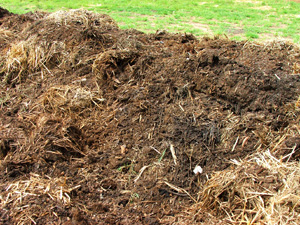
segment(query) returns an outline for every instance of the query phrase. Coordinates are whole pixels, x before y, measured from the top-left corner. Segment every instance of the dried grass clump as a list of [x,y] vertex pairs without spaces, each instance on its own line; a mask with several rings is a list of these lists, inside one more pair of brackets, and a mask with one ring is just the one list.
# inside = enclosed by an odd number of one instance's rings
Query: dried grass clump
[[71,24],[88,26],[95,25],[99,25],[103,26],[104,25],[109,25],[118,28],[117,24],[110,16],[102,14],[97,14],[86,10],[80,9],[76,9],[72,10],[64,11],[59,11],[49,14],[45,19],[52,23],[53,22],[63,25],[73,25]]
[[[55,216],[55,206],[59,205],[62,207],[71,206],[71,200],[70,193],[81,186],[69,187],[66,181],[67,177],[53,178],[46,176],[44,177],[37,174],[31,173],[28,179],[11,182],[1,185],[3,190],[0,194],[0,208],[2,209],[3,217],[5,213],[16,222],[16,221],[20,224],[36,224],[35,220],[41,217],[46,217]],[[40,205],[40,202],[44,202],[44,205]],[[40,213],[38,216],[36,213],[38,210]]]
[[258,153],[241,162],[233,161],[235,165],[224,171],[217,172],[208,180],[203,189],[199,194],[199,198],[203,209],[207,209],[211,212],[218,216],[227,218],[229,222],[244,224],[253,224],[258,222],[261,224],[300,224],[300,167],[299,162],[283,162],[274,157],[269,151],[262,153]]
[[224,145],[225,148],[230,148],[231,144],[230,140],[235,139],[236,139],[235,135],[237,134],[242,135],[246,135],[242,132],[247,129],[246,128],[246,127],[250,127],[254,120],[259,119],[261,119],[261,116],[259,114],[255,114],[251,112],[247,113],[242,116],[238,115],[236,115],[233,113],[228,114],[228,116],[222,121],[224,124],[224,128],[221,130],[222,132],[221,140]]
[[12,78],[11,74],[14,72],[16,73],[16,78],[22,79],[21,78],[22,73],[27,67],[27,47],[25,43],[25,41],[22,41],[17,44],[12,44],[11,48],[10,49],[7,53],[7,58],[3,68],[1,72],[5,72],[6,73],[5,82],[9,82]]
[[[85,123],[75,124],[73,118],[63,118],[58,116],[54,116],[47,113],[42,113],[38,115],[35,114],[27,115],[25,119],[29,126],[30,122],[32,127],[28,126],[25,132],[21,130],[14,129],[10,135],[15,135],[18,140],[19,151],[12,151],[5,146],[4,150],[9,150],[5,155],[1,162],[0,166],[10,168],[5,174],[12,177],[16,176],[14,173],[22,168],[31,168],[30,165],[35,164],[35,168],[44,173],[52,168],[48,163],[50,162],[60,163],[68,161],[72,158],[83,158],[86,154],[85,143],[86,137],[84,132],[81,128],[85,126]],[[22,167],[25,163],[26,167]]]
[[35,72],[43,68],[47,70],[50,74],[49,68],[51,68],[54,66],[59,66],[66,61],[63,60],[69,56],[66,50],[65,44],[61,42],[47,42],[45,41],[37,44],[36,37],[33,37],[26,41],[21,41],[15,44],[12,44],[10,48],[7,53],[6,61],[4,62],[3,71],[6,74],[4,82],[9,82],[17,80],[20,82],[25,79],[28,74]]
[[61,85],[59,86],[55,86],[48,89],[41,97],[40,103],[42,103],[44,110],[52,112],[58,112],[67,111],[65,112],[74,111],[79,111],[83,109],[88,108],[94,105],[100,107],[100,103],[105,100],[100,96],[99,92],[93,92],[85,88],[73,85]]
[[293,74],[298,74],[299,76],[300,72],[300,63],[294,63],[293,68]]
[[14,35],[12,31],[0,28],[0,47],[1,45],[1,44],[5,44],[9,43],[10,39],[14,37]]
[[121,72],[127,65],[131,65],[135,61],[137,57],[137,53],[133,51],[127,50],[129,49],[125,49],[123,50],[109,50],[99,54],[95,60],[92,67],[93,72],[97,78],[101,81],[102,80],[106,80],[109,78],[116,78],[115,76],[116,74]]
[[[31,73],[39,72],[45,70],[46,74],[53,75],[51,70],[56,67],[67,70],[85,63],[91,59],[84,60],[84,54],[92,55],[90,48],[90,39],[102,40],[102,44],[110,40],[100,33],[104,30],[118,29],[117,25],[111,17],[101,14],[97,14],[84,10],[71,10],[69,11],[60,11],[46,15],[39,19],[32,25],[22,31],[22,36],[26,36],[23,41],[13,42],[8,49],[5,48],[3,54],[7,56],[2,58],[0,65],[0,74],[4,77],[3,81],[7,83],[24,81]],[[0,45],[3,43],[8,46],[13,36],[12,32],[0,29]]]

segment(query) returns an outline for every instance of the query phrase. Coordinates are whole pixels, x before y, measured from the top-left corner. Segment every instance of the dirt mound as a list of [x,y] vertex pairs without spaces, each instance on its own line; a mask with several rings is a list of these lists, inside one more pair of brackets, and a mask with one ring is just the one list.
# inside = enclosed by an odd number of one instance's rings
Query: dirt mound
[[[268,149],[274,157],[282,158],[282,163],[299,160],[299,103],[300,83],[298,71],[300,52],[298,47],[292,44],[281,42],[261,44],[244,41],[240,42],[220,38],[199,40],[189,34],[172,34],[162,31],[147,35],[136,30],[120,30],[115,22],[107,15],[101,15],[82,10],[72,10],[67,12],[45,13],[33,13],[22,15],[10,15],[3,18],[0,28],[0,50],[1,106],[0,121],[1,196],[0,221],[5,224],[19,223],[102,224],[219,223],[248,220],[254,221],[267,219],[265,214],[254,213],[257,201],[240,211],[248,201],[236,203],[235,207],[230,207],[237,195],[242,199],[244,184],[253,185],[244,174],[260,174],[254,169],[232,168],[232,161],[247,160],[237,166],[248,167],[247,161],[251,155]],[[268,183],[262,181],[254,192],[261,192],[270,185],[276,193],[281,189],[274,190],[291,171],[265,174],[276,177]],[[220,179],[225,173],[232,174],[232,182]],[[229,211],[242,216],[231,216],[229,220],[223,220]],[[295,204],[284,212],[299,210],[299,205]],[[198,165],[204,172],[196,175],[193,171]],[[264,204],[268,204],[269,198],[263,198]],[[225,184],[225,189],[217,189]],[[234,185],[243,180],[240,186]]]
[[0,19],[6,16],[11,15],[11,13],[7,10],[1,7],[0,8]]

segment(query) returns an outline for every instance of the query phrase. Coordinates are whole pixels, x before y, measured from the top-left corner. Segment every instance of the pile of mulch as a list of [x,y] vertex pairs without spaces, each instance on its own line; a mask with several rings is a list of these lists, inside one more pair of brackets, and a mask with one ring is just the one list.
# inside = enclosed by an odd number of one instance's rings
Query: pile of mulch
[[[299,116],[300,108],[299,87],[300,49],[295,44],[284,42],[257,43],[246,41],[239,42],[218,37],[197,39],[191,34],[172,34],[162,30],[149,35],[136,30],[121,30],[111,17],[82,10],[59,11],[51,14],[40,12],[16,15],[0,8],[0,119],[0,223],[5,224],[192,224],[227,224],[261,222],[267,224],[299,223],[299,179],[300,133]],[[197,166],[202,168],[202,174],[192,172]]]

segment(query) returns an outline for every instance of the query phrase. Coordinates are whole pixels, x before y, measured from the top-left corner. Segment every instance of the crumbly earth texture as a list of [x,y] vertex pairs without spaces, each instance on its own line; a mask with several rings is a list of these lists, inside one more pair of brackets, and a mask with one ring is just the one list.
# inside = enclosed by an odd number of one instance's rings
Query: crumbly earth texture
[[[233,209],[233,204],[239,204],[236,199],[230,199],[238,194],[223,191],[211,197],[213,185],[208,183],[214,174],[234,169],[233,161],[243,160],[255,153],[268,150],[279,159],[297,162],[300,155],[299,102],[300,86],[300,48],[292,43],[283,42],[257,43],[245,41],[238,42],[218,37],[197,39],[191,34],[173,34],[163,31],[147,34],[134,30],[121,30],[111,17],[82,10],[50,13],[39,12],[17,15],[0,8],[0,181],[0,224],[196,224],[233,224],[237,221],[246,221],[245,217],[239,218],[231,216],[231,221],[220,202],[233,202],[227,210]],[[277,176],[254,184],[262,187],[261,192],[268,190],[279,191],[283,181]],[[261,174],[263,178],[272,173],[262,168],[253,166],[237,175],[246,179],[245,174]],[[248,220],[257,220],[252,212],[246,210]],[[196,174],[192,171],[199,165],[204,172]],[[290,209],[299,214],[299,204]],[[251,200],[242,207],[247,208]],[[236,216],[242,212],[235,210]],[[289,157],[284,157],[292,151]]]

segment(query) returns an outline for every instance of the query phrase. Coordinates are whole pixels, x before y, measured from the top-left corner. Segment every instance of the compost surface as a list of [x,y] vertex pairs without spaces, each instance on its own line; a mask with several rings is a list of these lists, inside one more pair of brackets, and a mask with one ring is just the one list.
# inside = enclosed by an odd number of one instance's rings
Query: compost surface
[[[134,30],[121,30],[110,16],[79,10],[48,14],[40,12],[16,15],[0,8],[0,108],[0,158],[1,162],[0,185],[1,197],[0,224],[174,224],[197,223],[210,224],[217,223],[222,224],[231,222],[224,219],[227,214],[213,209],[213,205],[200,210],[194,205],[201,204],[201,192],[214,172],[229,170],[233,160],[241,160],[258,151],[269,149],[278,157],[287,153],[286,149],[296,146],[289,160],[299,160],[300,134],[286,135],[279,148],[276,144],[288,129],[299,124],[299,111],[295,110],[300,91],[299,67],[300,51],[294,44],[283,42],[257,43],[245,41],[239,42],[221,38],[207,38],[197,39],[191,34],[173,34],[163,31],[147,34]],[[192,171],[199,165],[204,172],[196,174]],[[226,197],[221,192],[220,199],[227,202]],[[251,172],[259,173],[255,167]],[[275,180],[268,183],[280,182]]]

